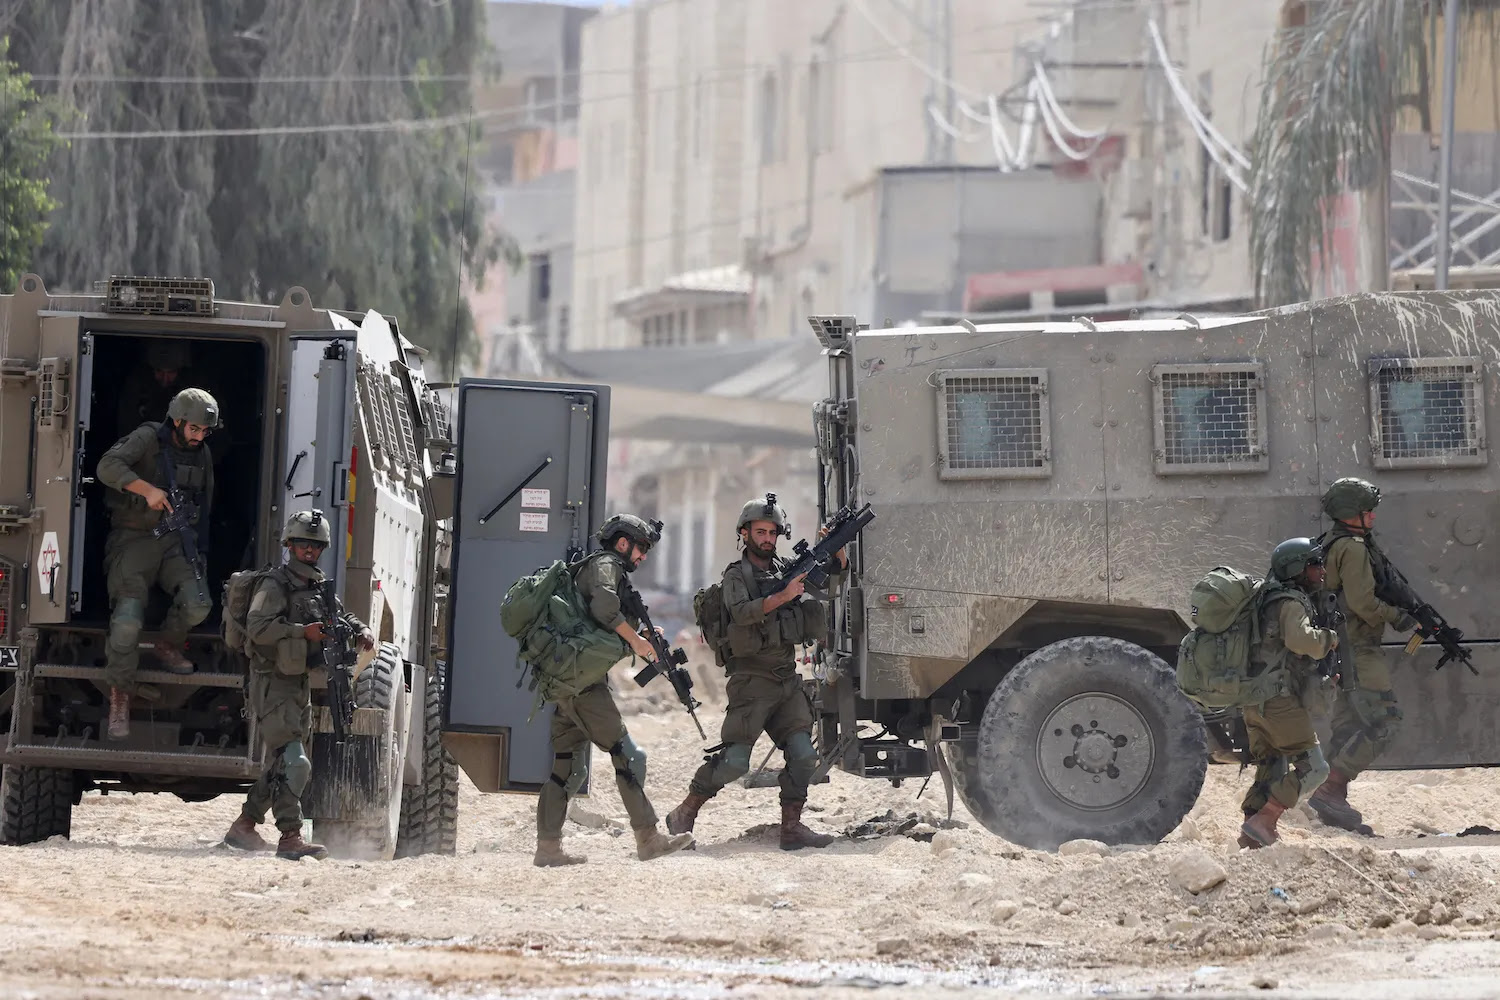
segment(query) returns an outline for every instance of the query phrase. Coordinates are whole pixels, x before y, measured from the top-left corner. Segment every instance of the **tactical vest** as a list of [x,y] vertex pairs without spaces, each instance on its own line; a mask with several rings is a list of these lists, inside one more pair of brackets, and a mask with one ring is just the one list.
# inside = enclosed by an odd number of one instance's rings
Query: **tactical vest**
[[[270,644],[249,643],[253,668],[262,672],[273,672],[289,676],[299,674],[323,663],[323,642],[309,641],[302,635],[280,639]],[[285,564],[266,573],[262,579],[270,581],[281,589],[285,598],[284,618],[291,623],[305,624],[327,621],[321,597],[316,587],[319,580],[301,578],[292,572]],[[334,608],[336,615],[342,609]]]
[[1280,622],[1281,603],[1286,600],[1295,600],[1311,620],[1316,613],[1310,596],[1297,587],[1283,586],[1263,594],[1260,610],[1260,641],[1251,649],[1251,676],[1260,676],[1269,672],[1280,670],[1289,671],[1294,677],[1303,677],[1316,670],[1317,661],[1312,658],[1292,653],[1285,645]]
[[[1370,564],[1377,599],[1391,576],[1391,562],[1376,543],[1372,532],[1355,532],[1341,524],[1337,524],[1317,541],[1326,553],[1325,561],[1332,559],[1332,547],[1345,539],[1357,539],[1363,542],[1363,549]],[[1352,612],[1340,586],[1339,595],[1339,607],[1346,617],[1349,636],[1352,643],[1363,646],[1378,643],[1384,632],[1385,625],[1372,626],[1359,616]]]
[[[205,445],[195,449],[179,449],[171,444],[170,423],[149,422],[141,426],[151,427],[154,433],[143,455],[131,468],[139,478],[164,491],[169,488],[162,458],[164,436],[166,460],[172,462],[177,486],[189,493],[201,511],[205,501],[211,457]],[[160,522],[161,513],[151,509],[145,498],[133,492],[111,489],[106,491],[106,504],[113,527],[141,530],[152,530]]]
[[[776,609],[758,622],[741,625],[730,621],[727,631],[730,656],[725,668],[732,674],[736,669],[735,658],[777,659],[794,664],[795,646],[822,638],[826,630],[826,613],[821,602],[807,597],[799,598]],[[752,600],[765,598],[770,592],[772,584],[787,566],[782,560],[774,560],[770,568],[763,571],[755,567],[745,555],[724,569],[726,578],[732,573],[740,575]]]

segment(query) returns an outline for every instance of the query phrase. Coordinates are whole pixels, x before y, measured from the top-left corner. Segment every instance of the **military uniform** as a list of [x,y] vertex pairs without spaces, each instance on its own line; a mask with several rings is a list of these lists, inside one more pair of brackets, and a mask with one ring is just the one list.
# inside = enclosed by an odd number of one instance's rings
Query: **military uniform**
[[[819,758],[810,738],[815,718],[797,669],[797,646],[819,639],[825,632],[826,614],[822,602],[806,594],[767,613],[764,605],[788,564],[774,558],[763,568],[746,553],[725,568],[721,582],[723,604],[728,613],[727,704],[720,745],[691,778],[686,800],[667,817],[668,830],[675,832],[691,831],[699,809],[721,789],[749,772],[752,748],[763,731],[782,752],[785,764],[779,777],[783,849],[825,846],[834,839],[803,827],[800,819]],[[741,514],[741,527],[761,517],[753,500]],[[785,522],[771,495],[764,507],[772,511],[779,527]],[[830,574],[828,586],[830,593],[842,583],[843,572]]]
[[1330,773],[1308,709],[1320,703],[1323,683],[1316,666],[1338,643],[1334,631],[1313,626],[1313,602],[1303,587],[1305,570],[1322,563],[1323,553],[1311,539],[1301,538],[1282,542],[1272,554],[1272,572],[1259,599],[1259,641],[1251,651],[1251,668],[1256,676],[1280,671],[1285,677],[1284,691],[1261,704],[1245,706],[1241,711],[1248,735],[1250,757],[1257,764],[1254,780],[1241,805],[1246,820],[1242,828],[1240,845],[1253,848],[1278,840],[1275,827],[1281,813],[1311,795]]
[[[650,860],[692,845],[692,837],[667,837],[658,830],[658,817],[644,790],[647,760],[645,752],[631,739],[606,679],[576,694],[556,700],[550,731],[554,760],[552,773],[540,791],[537,812],[537,851],[534,864],[545,867],[580,863],[587,859],[561,851],[561,838],[569,800],[588,778],[590,746],[596,746],[610,755],[616,775],[616,785],[636,839],[639,859]],[[599,538],[606,548],[587,557],[573,569],[575,587],[589,615],[601,629],[615,633],[623,623],[636,632],[641,622],[623,612],[621,596],[629,586],[627,556],[615,550],[615,540],[623,536],[646,551],[660,538],[658,528],[632,515],[615,515],[600,529]],[[621,641],[621,657],[629,653]]]
[[98,463],[97,479],[109,488],[106,499],[112,527],[106,543],[104,564],[112,606],[105,678],[111,689],[133,691],[138,662],[138,643],[150,587],[156,583],[172,597],[172,605],[162,623],[158,651],[171,669],[191,673],[191,664],[182,670],[182,650],[190,629],[204,620],[213,608],[205,581],[197,578],[176,531],[157,538],[152,535],[163,514],[150,508],[146,500],[126,487],[140,479],[164,491],[169,488],[168,462],[176,485],[193,497],[198,509],[194,522],[199,555],[206,554],[208,521],[214,488],[213,466],[205,448],[179,448],[170,422],[142,424],[108,450]]
[[[233,846],[249,849],[267,848],[255,830],[270,811],[282,836],[277,849],[281,857],[324,856],[322,846],[303,842],[301,797],[312,774],[308,751],[313,730],[309,670],[324,663],[323,640],[308,640],[306,626],[328,619],[319,587],[326,579],[319,566],[293,559],[257,580],[245,621],[251,656],[249,695],[264,753],[262,771],[248,795],[240,816],[225,839]],[[284,532],[284,544],[299,540],[326,546],[331,533],[320,511],[294,513]],[[343,609],[341,603],[333,610],[355,634],[368,634],[367,625]]]

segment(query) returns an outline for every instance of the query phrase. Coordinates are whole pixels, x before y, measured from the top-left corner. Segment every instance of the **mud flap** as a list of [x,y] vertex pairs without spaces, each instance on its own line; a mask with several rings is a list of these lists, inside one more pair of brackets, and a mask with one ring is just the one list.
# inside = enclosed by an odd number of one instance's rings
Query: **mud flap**
[[312,778],[303,796],[304,815],[329,820],[356,821],[384,811],[389,776],[384,773],[390,755],[381,752],[381,738],[386,726],[386,710],[356,709],[355,729],[342,745],[336,743],[332,732],[315,732],[312,742]]

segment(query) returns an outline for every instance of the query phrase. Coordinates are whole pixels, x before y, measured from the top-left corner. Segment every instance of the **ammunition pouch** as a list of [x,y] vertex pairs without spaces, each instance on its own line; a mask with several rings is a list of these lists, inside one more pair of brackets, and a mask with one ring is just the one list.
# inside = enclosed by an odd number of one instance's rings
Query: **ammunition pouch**
[[276,655],[273,663],[275,672],[279,675],[290,677],[305,674],[308,668],[308,641],[301,636],[278,639],[276,643]]

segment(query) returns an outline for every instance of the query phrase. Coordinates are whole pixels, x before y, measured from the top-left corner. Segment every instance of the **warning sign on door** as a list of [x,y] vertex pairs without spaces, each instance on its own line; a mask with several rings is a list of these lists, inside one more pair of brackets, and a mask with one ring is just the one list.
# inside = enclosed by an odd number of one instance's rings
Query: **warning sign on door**
[[520,516],[519,527],[521,531],[538,532],[546,532],[548,528],[548,513],[521,512]]
[[540,489],[528,488],[521,491],[521,507],[528,508],[550,509],[550,489]]
[[51,594],[55,570],[60,566],[60,550],[56,532],[49,531],[44,534],[37,561],[37,566],[39,577],[39,589],[42,594],[46,595]]

